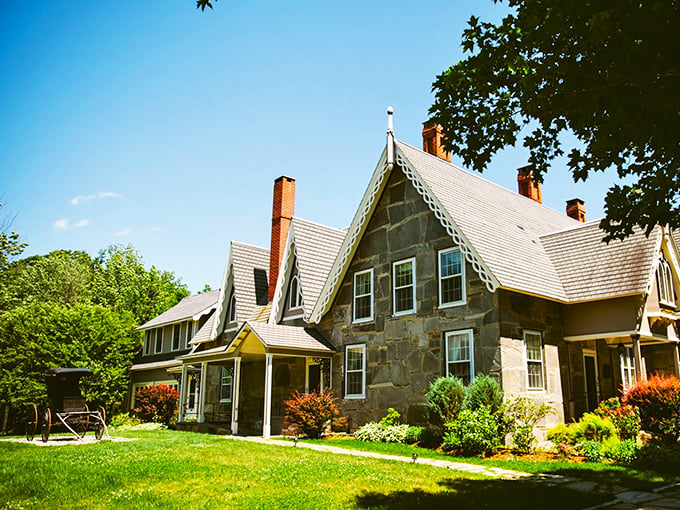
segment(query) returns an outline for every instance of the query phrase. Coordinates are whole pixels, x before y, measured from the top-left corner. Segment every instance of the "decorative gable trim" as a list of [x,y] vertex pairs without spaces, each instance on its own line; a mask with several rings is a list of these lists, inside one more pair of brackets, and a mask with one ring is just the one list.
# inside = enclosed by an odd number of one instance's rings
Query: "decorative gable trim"
[[[387,161],[387,148],[383,153],[355,216],[320,296],[310,318],[310,322],[318,323],[328,310],[348,269],[351,259],[364,232],[391,173],[393,165]],[[395,161],[453,240],[455,246],[459,248],[490,292],[493,292],[501,285],[485,264],[434,195],[395,144],[394,149]]]
[[[651,259],[651,266],[649,270],[648,278],[645,292],[647,299],[650,295],[656,278],[656,273],[659,257],[663,252],[664,239],[663,230],[659,231],[659,226],[654,230],[657,237],[654,250],[654,254]],[[670,263],[675,271],[678,269],[677,258]]]
[[[286,306],[285,304],[287,287],[289,283],[291,273],[294,265],[298,271],[298,278],[301,278],[299,267],[297,267],[297,254],[295,240],[295,232],[294,225],[292,221],[289,230],[282,260],[283,265],[280,269],[272,302],[272,307],[268,323],[271,324],[279,324]],[[308,317],[305,311],[305,296],[303,292],[302,298],[303,302],[302,308],[304,317]]]
[[225,321],[226,312],[230,304],[224,300],[229,300],[233,281],[232,274],[233,264],[233,243],[230,243],[230,248],[229,255],[223,276],[219,297],[216,304],[215,317],[209,336],[209,340],[213,340],[217,338],[217,334],[220,324]]
[[458,247],[490,292],[494,292],[500,285],[498,281],[476,252],[472,246],[439,202],[435,195],[426,185],[397,147],[396,154],[396,162],[406,176],[431,210],[452,239],[456,247]]

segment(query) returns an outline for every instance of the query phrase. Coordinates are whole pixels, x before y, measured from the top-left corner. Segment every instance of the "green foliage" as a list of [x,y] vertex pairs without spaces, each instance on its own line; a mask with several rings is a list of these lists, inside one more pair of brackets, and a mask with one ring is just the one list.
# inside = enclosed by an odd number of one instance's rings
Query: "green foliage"
[[447,377],[440,377],[430,384],[429,390],[426,395],[428,414],[430,422],[439,426],[444,426],[447,422],[453,422],[462,408],[465,395],[465,390],[462,380],[454,376]]
[[635,462],[638,452],[638,447],[634,439],[625,439],[625,440],[617,442],[611,450],[607,450],[605,453],[610,459],[620,464],[626,465],[630,465]]
[[675,50],[680,13],[676,2],[619,0],[574,3],[556,1],[508,0],[513,12],[497,23],[485,23],[472,16],[461,41],[467,57],[440,74],[433,85],[436,100],[430,110],[433,120],[443,126],[447,148],[475,170],[482,171],[500,149],[518,144],[521,131],[536,178],[540,181],[554,160],[564,155],[563,133],[572,133],[578,141],[568,154],[567,164],[575,180],[586,180],[590,173],[612,168],[629,183],[611,187],[606,199],[606,218],[600,223],[610,240],[631,235],[636,224],[649,232],[657,224],[680,228],[680,180],[676,179],[680,161],[680,146],[677,141],[680,123],[677,91],[680,87],[680,61]]
[[503,425],[499,423],[498,415],[491,412],[489,408],[483,406],[473,410],[465,409],[460,412],[455,420],[446,424],[446,432],[443,438],[442,449],[446,451],[453,451],[462,455],[488,455],[502,446],[502,434],[498,431],[502,430]]
[[157,385],[151,385],[136,391],[135,396],[135,407],[132,412],[133,415],[142,421],[147,422],[161,423],[168,425],[176,420],[178,410],[179,394],[175,388],[162,384]]
[[285,408],[285,422],[293,426],[299,432],[310,438],[318,438],[335,422],[337,423],[340,418],[340,414],[337,407],[336,400],[332,395],[329,390],[325,389],[320,392],[315,390],[308,394],[301,394],[296,391],[289,400],[284,401]]
[[371,441],[391,443],[405,443],[410,426],[406,424],[388,425],[383,425],[380,423],[372,422],[368,422],[358,429],[355,433],[356,439],[363,441]]
[[639,381],[625,392],[623,399],[626,404],[634,405],[639,409],[642,429],[653,435],[655,439],[667,443],[675,443],[680,441],[680,379],[673,377],[654,376],[645,381]]
[[423,436],[426,429],[424,427],[416,426],[410,426],[405,436],[404,441],[408,445],[415,444],[420,442]]
[[108,426],[109,429],[125,430],[133,427],[143,422],[137,417],[131,416],[128,414],[121,413],[113,416],[110,420]]
[[507,404],[506,411],[511,420],[511,430],[513,434],[514,448],[521,452],[529,452],[533,448],[533,444],[536,440],[533,431],[535,425],[546,416],[550,414],[554,414],[554,410],[547,404],[538,404],[532,399],[528,397],[516,397]]
[[[9,230],[12,222],[12,218],[4,218],[0,220],[0,276],[12,260],[15,257],[21,254],[27,245],[26,243],[21,243],[19,234],[15,232],[10,232]],[[1,210],[4,204],[0,203],[0,208]],[[0,278],[0,285],[2,281],[2,278]]]
[[614,423],[618,436],[622,439],[632,439],[636,438],[640,430],[641,422],[639,411],[636,407],[629,404],[622,404],[618,397],[613,397],[600,403],[594,413],[601,417],[608,418]]
[[613,423],[610,419],[601,417],[592,413],[584,413],[575,427],[575,436],[577,441],[592,441],[601,442],[613,436],[616,436],[616,429]]
[[632,464],[637,468],[659,470],[676,476],[680,471],[680,444],[670,444],[650,443],[643,446],[638,450],[636,459]]
[[484,406],[488,407],[492,413],[498,412],[502,408],[504,397],[504,393],[497,379],[487,375],[478,374],[470,383],[466,388],[465,394],[464,407],[471,410]]
[[584,457],[590,462],[600,462],[603,458],[602,444],[600,442],[593,440],[586,440],[582,445],[581,450]]
[[389,408],[386,416],[381,419],[380,424],[382,426],[389,426],[398,425],[401,420],[401,416],[399,412],[392,408]]

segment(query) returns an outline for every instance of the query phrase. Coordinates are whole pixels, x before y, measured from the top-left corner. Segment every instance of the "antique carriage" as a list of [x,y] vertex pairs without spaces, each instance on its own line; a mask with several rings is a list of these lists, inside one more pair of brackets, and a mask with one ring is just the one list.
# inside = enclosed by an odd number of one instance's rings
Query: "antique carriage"
[[37,405],[29,405],[26,427],[26,437],[28,441],[32,441],[38,429],[40,429],[43,442],[47,442],[53,427],[62,427],[74,435],[76,439],[81,440],[90,428],[94,429],[95,436],[98,441],[105,433],[108,437],[108,432],[105,422],[105,410],[101,407],[91,412],[81,393],[79,385],[81,377],[91,375],[92,371],[86,368],[51,368],[44,373],[46,384],[49,404],[40,414]]

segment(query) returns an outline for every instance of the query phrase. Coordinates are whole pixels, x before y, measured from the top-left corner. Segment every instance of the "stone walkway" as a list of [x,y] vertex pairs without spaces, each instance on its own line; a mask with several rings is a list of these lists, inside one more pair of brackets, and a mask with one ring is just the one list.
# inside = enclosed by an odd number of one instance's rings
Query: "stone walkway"
[[354,450],[327,445],[298,442],[270,439],[263,439],[262,437],[224,436],[222,437],[265,444],[292,447],[299,447],[323,452],[346,455],[390,460],[402,462],[423,464],[465,472],[479,474],[502,480],[518,480],[535,481],[554,486],[560,485],[570,489],[586,492],[614,494],[615,498],[606,503],[588,508],[583,510],[605,509],[610,510],[666,510],[675,509],[680,510],[680,484],[674,484],[658,488],[650,492],[632,491],[620,486],[601,485],[591,481],[586,481],[560,475],[544,474],[535,475],[530,473],[480,465],[419,457],[415,459],[409,457]]

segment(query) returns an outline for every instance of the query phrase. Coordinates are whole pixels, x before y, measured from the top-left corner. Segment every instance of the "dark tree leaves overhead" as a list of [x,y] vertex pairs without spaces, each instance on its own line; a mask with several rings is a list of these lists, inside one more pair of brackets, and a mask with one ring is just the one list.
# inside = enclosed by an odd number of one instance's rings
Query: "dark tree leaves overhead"
[[565,154],[559,138],[563,132],[572,132],[582,144],[568,151],[568,165],[575,180],[586,180],[590,172],[613,168],[630,183],[611,186],[605,200],[606,217],[600,222],[608,240],[627,237],[637,224],[648,232],[657,224],[680,228],[680,148],[679,144],[680,126],[680,0],[608,0],[577,2],[550,0],[509,0],[513,12],[496,25],[471,17],[463,34],[463,47],[468,56],[438,76],[433,86],[436,98],[430,112],[434,120],[443,126],[449,149],[475,170],[483,171],[495,153],[521,140],[530,152],[529,161],[535,168],[535,178],[540,181],[554,159]]

